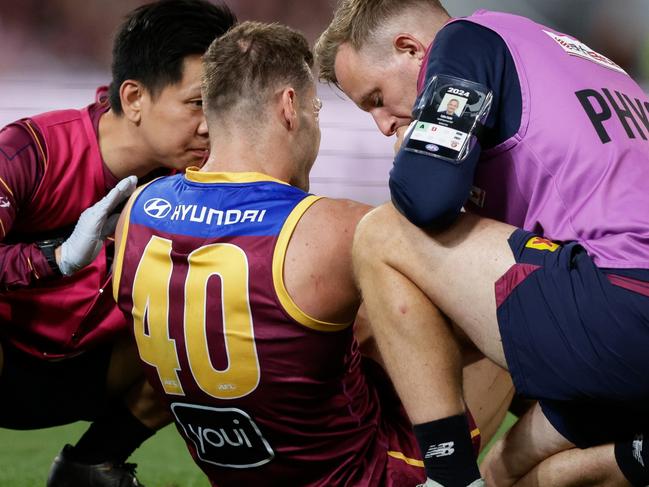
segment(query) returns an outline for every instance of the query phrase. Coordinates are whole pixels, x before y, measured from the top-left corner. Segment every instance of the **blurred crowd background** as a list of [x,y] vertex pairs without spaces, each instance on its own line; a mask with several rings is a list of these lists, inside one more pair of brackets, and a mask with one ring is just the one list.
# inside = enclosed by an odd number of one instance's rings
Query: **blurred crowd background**
[[[109,82],[111,48],[113,33],[125,14],[148,0],[0,0],[0,126],[22,117],[51,109],[81,107],[92,101],[96,86]],[[649,0],[441,0],[452,16],[465,16],[481,8],[521,14],[578,38],[589,46],[614,60],[649,90]],[[321,149],[312,174],[311,191],[328,196],[353,198],[373,205],[388,200],[387,175],[392,163],[392,141],[378,133],[370,117],[353,106],[338,92],[326,86],[319,86],[319,95],[324,102],[321,118],[322,138]],[[336,0],[225,0],[240,20],[277,21],[301,30],[312,43],[329,23]]]
[[[0,0],[0,53],[3,75],[15,70],[67,67],[81,69],[107,69],[110,57],[110,47],[113,30],[127,11],[146,2],[139,0]],[[646,81],[649,77],[649,0],[442,0],[451,14],[456,16],[467,15],[479,8],[484,8],[519,13],[578,37],[592,48],[610,57],[634,75]],[[312,42],[330,21],[335,0],[227,0],[228,4],[241,20],[252,19],[281,22],[302,30]]]

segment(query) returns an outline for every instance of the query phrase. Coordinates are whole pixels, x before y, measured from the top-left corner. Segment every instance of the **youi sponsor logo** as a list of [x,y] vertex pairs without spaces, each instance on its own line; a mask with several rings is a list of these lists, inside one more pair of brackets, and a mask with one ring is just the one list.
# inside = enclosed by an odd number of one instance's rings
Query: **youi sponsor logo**
[[251,416],[244,411],[236,408],[217,408],[200,405],[180,403],[172,403],[171,408],[176,420],[183,429],[185,437],[194,443],[198,459],[211,464],[233,468],[248,468],[263,465],[273,460],[275,454],[272,448]]

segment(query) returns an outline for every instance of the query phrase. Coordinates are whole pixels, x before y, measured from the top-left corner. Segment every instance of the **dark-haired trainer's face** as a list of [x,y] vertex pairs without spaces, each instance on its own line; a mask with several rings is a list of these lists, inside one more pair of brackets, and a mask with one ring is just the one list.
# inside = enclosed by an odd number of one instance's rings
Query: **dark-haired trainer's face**
[[153,97],[148,93],[142,99],[143,106],[140,127],[140,134],[152,159],[158,161],[161,166],[181,170],[191,166],[201,166],[206,157],[209,149],[209,140],[201,100],[201,80],[202,70],[201,55],[187,57],[184,62],[183,76],[180,82],[166,86]]

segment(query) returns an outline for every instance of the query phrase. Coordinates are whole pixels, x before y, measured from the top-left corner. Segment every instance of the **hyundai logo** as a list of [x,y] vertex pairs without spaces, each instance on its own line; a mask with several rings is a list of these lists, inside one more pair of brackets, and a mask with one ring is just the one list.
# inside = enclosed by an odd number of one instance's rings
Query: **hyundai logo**
[[425,147],[425,149],[431,152],[435,152],[439,151],[439,147],[437,145],[433,144],[427,144]]
[[164,218],[171,210],[171,204],[167,201],[161,198],[153,198],[146,201],[143,208],[146,214],[154,218],[159,219]]

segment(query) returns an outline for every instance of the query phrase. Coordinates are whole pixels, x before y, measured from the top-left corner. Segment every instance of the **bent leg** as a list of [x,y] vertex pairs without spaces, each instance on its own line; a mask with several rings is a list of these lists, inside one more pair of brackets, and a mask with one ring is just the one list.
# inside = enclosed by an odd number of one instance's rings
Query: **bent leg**
[[[451,324],[456,324],[489,358],[504,366],[505,362],[496,319],[493,284],[514,262],[507,245],[507,239],[513,228],[477,218],[462,216],[450,230],[439,234],[427,233],[412,225],[390,205],[385,205],[367,214],[357,228],[353,249],[354,267],[378,347],[388,372],[412,422],[429,478],[445,486],[462,486],[471,484],[480,477],[465,415],[465,405],[462,390],[462,371],[463,359],[460,344]],[[482,245],[494,247],[498,244],[504,249],[500,252],[486,252]]]
[[168,409],[152,386],[146,381],[135,342],[130,335],[119,340],[114,346],[107,375],[107,392],[112,397],[122,397],[131,413],[146,426],[154,430],[160,429],[170,423],[172,419]]
[[[478,351],[471,346],[463,346],[462,351],[464,366],[462,372],[464,397],[481,435],[480,444],[481,449],[487,445],[498,429],[509,409],[514,395],[514,388],[509,373],[486,358]],[[385,365],[376,344],[364,307],[362,306],[354,325],[354,331],[362,354],[380,365],[385,371]]]
[[371,211],[358,225],[354,245],[354,265],[375,337],[389,373],[413,423],[421,423],[461,413],[464,408],[461,391],[461,359],[459,347],[449,324],[449,319],[456,323],[487,356],[502,367],[506,366],[497,322],[494,284],[515,262],[506,240],[516,228],[463,213],[451,228],[443,232],[428,232],[413,226],[389,204]]
[[489,443],[503,421],[505,417],[514,394],[514,388],[509,373],[486,358],[481,359],[465,366],[463,370],[463,391],[466,403],[480,431],[481,439],[480,445],[481,449]]
[[106,388],[109,406],[104,413],[96,418],[74,447],[73,458],[78,461],[89,464],[97,464],[108,461],[115,464],[121,464],[146,440],[154,434],[156,430],[170,423],[171,416],[165,405],[145,379],[143,370],[140,364],[135,343],[130,335],[125,334],[114,343],[106,376]]
[[[626,424],[640,424],[644,414],[636,415],[633,411],[596,403],[565,406],[547,402],[542,406],[538,403],[530,409],[508,433],[491,449],[482,465],[483,474],[490,484],[507,487],[512,485],[525,487],[538,485],[567,486],[607,486],[646,485],[649,481],[649,453],[643,446],[644,433],[628,429]],[[591,435],[591,430],[603,430],[607,432],[606,436]],[[620,438],[614,446],[610,441],[615,437]],[[575,448],[573,441],[579,444],[583,449]],[[565,439],[564,434],[568,434],[571,440]],[[565,433],[558,433],[568,426]],[[622,423],[615,420],[623,417]]]
[[482,463],[481,470],[488,485],[495,485],[501,487],[508,487],[513,485],[524,477],[538,465],[558,453],[574,448],[574,444],[559,434],[545,416],[540,405],[537,403],[526,413],[519,420],[491,449]]
[[[362,236],[354,244],[354,257],[357,264],[356,271],[372,328],[382,359],[412,422],[420,423],[460,413],[464,410],[461,391],[461,377],[462,363],[460,350],[454,338],[451,328],[444,317],[415,285],[396,269],[377,260],[367,258],[373,251],[365,246]],[[435,410],[431,415],[431,408]]]
[[[49,360],[24,352],[6,340],[2,343],[3,367],[0,376],[0,393],[4,399],[0,403],[0,426],[12,429],[36,429],[63,425],[82,420],[90,421],[105,408],[106,398],[104,387],[100,378],[105,376],[110,355],[110,347],[104,346],[70,358],[61,360]],[[49,407],[42,407],[47,402]]]
[[66,445],[62,451],[55,459],[50,470],[47,483],[47,487],[59,487],[71,485],[86,485],[87,478],[94,478],[92,486],[125,485],[141,486],[132,468],[125,464],[126,459],[145,441],[153,435],[155,431],[171,421],[171,416],[164,404],[158,398],[153,389],[145,380],[143,371],[139,361],[134,341],[130,335],[126,334],[116,340],[108,357],[104,377],[104,393],[108,401],[107,407],[95,417],[88,430],[84,433],[75,446]]
[[627,481],[616,463],[613,443],[584,449],[574,448],[557,453],[536,466],[522,479],[514,484],[515,487],[543,487],[547,486],[560,487],[628,487],[632,485]]

